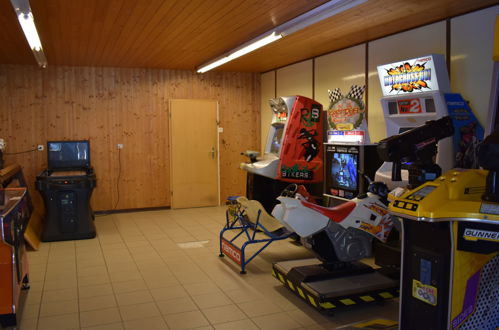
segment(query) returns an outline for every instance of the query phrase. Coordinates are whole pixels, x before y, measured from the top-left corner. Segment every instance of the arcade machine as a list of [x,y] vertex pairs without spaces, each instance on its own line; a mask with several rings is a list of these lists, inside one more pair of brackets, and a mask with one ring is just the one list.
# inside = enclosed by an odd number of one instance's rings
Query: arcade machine
[[38,175],[36,181],[36,188],[42,195],[45,205],[44,228],[42,235],[42,241],[55,241],[93,238],[97,235],[93,220],[94,216],[90,206],[90,198],[96,183],[96,178],[90,163],[89,141],[47,141],[48,168]]
[[28,198],[27,188],[7,188],[1,190],[3,199],[0,204],[0,299],[0,327],[13,327],[17,325],[17,315],[20,310],[24,296],[22,293],[29,288],[28,269],[28,262],[23,235],[27,227],[30,217],[30,202]]
[[[393,136],[422,125],[428,121],[435,120],[450,115],[455,129],[454,135],[440,140],[438,144],[438,152],[436,156],[436,163],[445,171],[455,167],[468,168],[477,168],[476,147],[483,138],[483,130],[467,103],[460,94],[450,93],[450,84],[443,55],[435,54],[379,66],[378,71],[383,97],[381,101],[388,137]],[[408,163],[403,161],[398,163],[384,162],[375,174],[375,180],[385,182],[390,190],[396,189],[396,193],[400,194],[410,183]],[[385,245],[375,241],[375,250],[376,264],[384,266],[399,267],[400,261],[400,241],[395,235]],[[436,178],[427,177],[428,181]],[[395,221],[396,227],[400,225]]]
[[276,208],[275,216],[291,231],[300,236],[303,245],[314,253],[317,258],[279,262],[274,264],[272,274],[295,294],[320,311],[329,312],[342,308],[382,301],[398,296],[399,283],[397,278],[398,274],[386,269],[375,269],[359,261],[371,256],[373,239],[386,241],[392,229],[392,219],[387,209],[386,196],[381,193],[388,190],[380,183],[371,183],[369,192],[337,206],[325,207],[311,203],[298,196],[294,198],[283,196],[278,197],[280,204]]
[[390,299],[398,295],[398,280],[383,270],[378,271],[359,261],[372,255],[372,239],[386,241],[392,228],[392,221],[388,213],[386,199],[387,187],[380,183],[371,183],[362,174],[373,177],[376,170],[381,164],[375,145],[370,145],[362,99],[364,88],[353,86],[347,95],[343,96],[338,89],[329,92],[331,103],[328,112],[328,141],[325,145],[325,196],[329,207],[325,207],[302,200],[283,196],[277,198],[281,203],[273,212],[287,228],[300,236],[303,245],[312,251],[317,258],[277,262],[273,266],[273,275],[292,291],[320,311],[329,312],[342,308]]
[[257,158],[254,152],[245,152],[251,159],[251,163],[242,163],[241,168],[248,172],[247,187],[247,198],[258,200],[270,214],[276,203],[276,198],[289,183],[301,183],[306,185],[311,191],[315,190],[315,184],[323,182],[323,163],[321,146],[323,139],[323,124],[322,105],[311,99],[301,96],[287,96],[270,100],[270,105],[273,112],[273,116],[263,157]]
[[365,108],[362,99],[365,87],[361,87],[354,85],[345,97],[338,88],[333,91],[329,91],[330,105],[327,111],[328,120],[327,141],[325,145],[325,169],[324,196],[326,200],[326,205],[336,205],[356,197],[360,193],[365,193],[368,185],[366,177],[373,179],[376,171],[382,164],[378,157],[375,144],[370,144],[365,115]]
[[[381,102],[387,130],[387,137],[399,134],[412,128],[423,125],[426,121],[435,120],[448,115],[445,94],[450,92],[450,84],[447,72],[444,56],[439,54],[434,54],[408,60],[377,66],[383,96]],[[403,169],[400,176],[392,180],[392,173],[399,173],[398,169],[394,168],[392,162],[384,162],[376,173],[375,180],[385,182],[390,190],[399,187],[405,187],[408,182],[408,171]],[[445,172],[453,167],[453,154],[452,141],[450,137],[440,141],[438,145],[438,152],[436,161]]]
[[[472,170],[454,169],[437,178],[405,193],[390,204],[390,212],[403,223],[402,270],[400,310],[400,329],[497,329],[499,325],[499,238],[499,131],[497,130],[480,145],[478,157],[483,170]],[[397,140],[405,139],[404,147],[408,144],[421,145],[424,140],[416,137],[411,141],[402,137],[392,139],[393,150],[399,149],[400,155],[408,153],[400,150],[402,144]],[[421,137],[426,136],[426,142],[433,138],[434,129],[427,132],[422,132]],[[410,149],[417,151],[417,147]]]

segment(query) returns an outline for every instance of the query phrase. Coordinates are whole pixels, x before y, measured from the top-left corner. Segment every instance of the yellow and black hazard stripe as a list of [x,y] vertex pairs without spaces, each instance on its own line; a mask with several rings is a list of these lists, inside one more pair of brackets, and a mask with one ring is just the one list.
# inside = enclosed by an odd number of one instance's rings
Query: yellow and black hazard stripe
[[340,308],[344,308],[356,305],[362,305],[374,302],[388,300],[399,296],[399,286],[386,289],[367,292],[345,296],[335,297],[333,298],[324,296],[310,291],[299,283],[295,283],[289,279],[285,275],[275,268],[272,268],[272,275],[280,281],[284,285],[309,304],[315,308],[323,312],[331,312]]

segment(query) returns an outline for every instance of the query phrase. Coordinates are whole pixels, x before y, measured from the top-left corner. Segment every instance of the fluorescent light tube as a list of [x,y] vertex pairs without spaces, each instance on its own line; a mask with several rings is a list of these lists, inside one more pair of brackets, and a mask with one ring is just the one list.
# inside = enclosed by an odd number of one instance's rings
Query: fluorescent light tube
[[34,22],[34,18],[29,4],[29,0],[11,0],[11,3],[15,11],[24,34],[39,66],[43,68],[47,67],[47,62],[40,39],[38,35],[36,27]]
[[223,57],[211,63],[201,67],[196,71],[199,73],[203,73],[208,71],[214,68],[224,64],[232,60],[227,56],[225,57]]
[[271,34],[266,36],[262,38],[256,38],[255,37],[256,41],[250,41],[247,45],[243,45],[238,48],[227,56],[222,57],[215,61],[201,67],[196,71],[199,73],[203,73],[208,71],[214,68],[222,65],[232,60],[242,56],[246,54],[264,46],[281,38],[282,38],[282,35],[272,32]]
[[282,38],[282,34],[277,34],[273,31],[271,34],[248,45],[230,54],[228,57],[232,60],[255,50]]
[[236,48],[232,51],[228,53],[230,55],[224,55],[215,60],[202,65],[197,71],[199,73],[203,73],[259,48],[290,34],[305,28],[320,21],[328,18],[366,2],[368,0],[331,0],[316,8],[274,28],[272,33],[266,33]]
[[34,22],[33,16],[31,12],[27,13],[21,13],[18,15],[18,19],[27,40],[29,44],[31,49],[35,51],[42,51],[42,46]]

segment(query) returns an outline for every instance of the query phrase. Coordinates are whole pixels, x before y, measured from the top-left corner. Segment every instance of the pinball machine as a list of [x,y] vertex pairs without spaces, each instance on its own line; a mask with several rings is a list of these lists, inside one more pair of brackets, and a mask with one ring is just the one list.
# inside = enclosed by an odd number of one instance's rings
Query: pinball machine
[[23,236],[30,218],[30,203],[28,194],[26,188],[7,188],[3,190],[3,200],[0,206],[0,230],[1,235],[0,240],[0,325],[4,327],[11,327],[17,325],[17,318],[22,302],[22,293],[29,289],[29,281],[28,274],[29,270],[24,238]]

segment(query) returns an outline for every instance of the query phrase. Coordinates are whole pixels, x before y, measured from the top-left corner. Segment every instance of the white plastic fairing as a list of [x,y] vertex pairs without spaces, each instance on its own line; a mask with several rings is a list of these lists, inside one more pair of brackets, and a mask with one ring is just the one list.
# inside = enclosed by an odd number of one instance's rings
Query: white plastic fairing
[[249,172],[274,179],[277,178],[279,158],[272,154],[265,154],[264,158],[254,163],[241,163],[240,168],[244,170]]
[[271,213],[271,215],[284,225],[284,222],[282,221],[284,214],[284,209],[282,206],[282,204],[278,204],[276,205],[275,205]]
[[301,201],[293,198],[285,197],[280,197],[276,198],[280,201],[283,212],[279,210],[278,212],[282,212],[282,217],[279,218],[272,212],[275,217],[289,230],[294,232],[301,237],[306,237],[314,234],[326,228],[329,222],[329,218],[311,209],[304,207],[301,203]]

